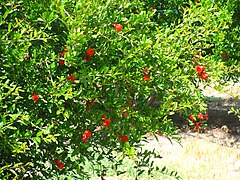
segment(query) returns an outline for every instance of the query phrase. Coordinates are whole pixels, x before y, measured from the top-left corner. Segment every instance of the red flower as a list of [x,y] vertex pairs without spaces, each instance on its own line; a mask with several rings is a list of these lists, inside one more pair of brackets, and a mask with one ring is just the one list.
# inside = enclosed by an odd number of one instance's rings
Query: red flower
[[122,108],[122,112],[125,112],[126,110],[126,108]]
[[63,163],[59,163],[60,164],[57,164],[58,167],[61,171],[64,167],[64,164]]
[[199,0],[196,0],[196,2],[197,4]]
[[39,98],[37,94],[35,93],[33,93],[32,98],[33,101],[35,102],[39,100]]
[[84,60],[88,61],[87,62],[92,60],[92,58],[88,56],[84,56],[83,59]]
[[88,102],[88,104],[86,110],[87,112],[90,108],[94,103],[94,101],[92,101]]
[[151,79],[148,75],[144,75],[144,76],[143,80],[146,81],[150,81]]
[[131,107],[133,104],[132,102],[129,98],[126,103],[127,105],[128,103]]
[[205,128],[203,129],[204,133],[207,133],[207,129]]
[[87,57],[95,55],[94,54],[94,49],[93,48],[89,48],[86,53],[86,55]]
[[223,51],[222,56],[225,60],[227,57],[227,53],[225,52],[224,53]]
[[204,71],[203,71],[201,75],[201,77],[204,81],[205,80],[210,76],[209,73],[208,73]]
[[208,120],[208,114],[205,114],[199,113],[198,116],[199,119],[204,120]]
[[74,75],[72,74],[66,77],[74,83],[75,81]]
[[65,64],[64,60],[60,59],[59,61],[59,65],[62,66],[66,65]]
[[200,57],[201,53],[201,50],[198,50],[197,52],[197,56],[198,54]]
[[67,46],[65,46],[63,51],[61,52],[60,57],[64,57],[65,53],[66,55],[67,50]]
[[31,56],[27,55],[23,58],[29,59],[30,57]]
[[196,122],[194,125],[194,131],[199,131],[201,128],[201,122]]
[[189,119],[194,122],[197,120],[192,116],[194,115],[190,114]]
[[126,117],[129,115],[126,113],[124,113],[123,116]]
[[152,5],[150,8],[150,11],[153,11],[155,9]]
[[203,119],[208,120],[208,114],[203,114]]
[[123,142],[128,142],[128,136],[119,136],[119,137],[122,141]]
[[197,65],[195,69],[198,74],[201,75],[202,74],[204,70],[204,66],[198,65]]
[[144,75],[148,75],[149,73],[149,72],[148,68],[144,68],[142,71]]
[[122,30],[123,26],[120,24],[112,24],[112,25],[116,30],[116,31],[120,32]]
[[82,141],[83,140],[85,144],[88,138],[89,139],[92,135],[92,133],[88,130],[87,130],[83,133],[82,137]]
[[60,164],[60,160],[58,159],[57,158],[54,162],[55,166],[56,165]]
[[104,119],[103,124],[103,126],[110,126],[111,122],[112,121],[108,119]]
[[199,113],[198,116],[199,119],[203,120],[204,118],[203,119],[203,114],[201,113]]
[[106,114],[103,114],[102,117],[102,119],[105,119],[106,118]]

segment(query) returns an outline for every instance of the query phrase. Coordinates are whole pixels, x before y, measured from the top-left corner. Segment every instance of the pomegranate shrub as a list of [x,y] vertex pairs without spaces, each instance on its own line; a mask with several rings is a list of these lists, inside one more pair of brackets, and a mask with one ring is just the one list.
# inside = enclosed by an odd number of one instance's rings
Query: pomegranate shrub
[[124,173],[117,168],[122,163],[122,159],[116,158],[116,153],[122,153],[135,161],[137,176],[144,172],[143,167],[148,167],[150,172],[154,169],[149,157],[161,158],[155,152],[141,151],[140,142],[147,132],[171,135],[177,131],[169,116],[178,113],[187,118],[186,122],[193,124],[196,131],[201,130],[201,125],[207,121],[206,107],[201,92],[198,88],[199,83],[206,84],[216,82],[226,76],[226,69],[230,69],[235,76],[239,65],[235,62],[240,59],[237,51],[229,47],[238,38],[231,33],[237,29],[238,25],[231,32],[230,27],[235,25],[233,19],[234,6],[230,3],[222,4],[214,4],[210,1],[187,2],[178,0],[165,2],[139,1],[97,1],[74,1],[70,0],[60,1],[24,1],[1,2],[1,4],[0,89],[1,108],[0,135],[0,179],[25,179],[51,178],[72,173],[79,177],[90,176],[84,169],[86,162],[102,165],[102,169],[96,171],[99,176],[107,175],[108,170],[102,163],[102,159],[109,159],[117,174]]

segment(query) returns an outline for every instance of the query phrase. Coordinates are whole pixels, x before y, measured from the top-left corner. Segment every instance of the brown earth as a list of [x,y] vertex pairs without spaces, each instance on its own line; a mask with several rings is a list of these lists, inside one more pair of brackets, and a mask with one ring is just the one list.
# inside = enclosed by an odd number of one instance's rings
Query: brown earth
[[[159,136],[159,141],[156,141],[153,137],[149,136],[149,144],[146,145],[147,149],[154,148],[159,150],[159,154],[163,156],[163,163],[165,159],[168,166],[168,161],[178,162],[179,158],[184,156],[184,162],[180,162],[180,164],[185,164],[185,161],[189,161],[189,165],[192,161],[183,155],[186,153],[197,155],[194,167],[200,164],[203,157],[208,158],[219,159],[219,163],[208,167],[212,168],[203,172],[204,174],[194,177],[194,174],[198,174],[196,171],[188,172],[189,168],[184,170],[179,166],[182,172],[189,173],[189,178],[186,174],[185,179],[208,179],[207,177],[218,180],[235,180],[240,179],[240,121],[237,116],[228,113],[231,107],[240,108],[240,83],[234,83],[236,84],[231,84],[219,91],[215,90],[213,87],[207,86],[208,87],[200,86],[205,97],[209,108],[207,112],[209,116],[205,133],[193,132],[192,128],[185,124],[186,121],[180,115],[174,115],[173,120],[180,129],[179,134],[182,138],[180,142],[174,140],[171,142],[165,136]],[[206,162],[210,164],[211,160]],[[192,151],[188,152],[191,147]],[[193,158],[190,154],[189,157]],[[206,149],[201,149],[201,147]]]

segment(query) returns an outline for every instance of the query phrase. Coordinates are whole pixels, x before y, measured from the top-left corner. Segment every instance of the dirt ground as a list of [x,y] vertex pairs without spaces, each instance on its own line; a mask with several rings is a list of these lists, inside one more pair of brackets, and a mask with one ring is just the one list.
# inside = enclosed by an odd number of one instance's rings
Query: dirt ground
[[180,129],[179,134],[182,138],[180,143],[173,139],[171,143],[168,138],[160,135],[158,141],[150,135],[148,139],[149,144],[145,145],[147,149],[156,149],[163,158],[156,164],[165,165],[179,172],[183,179],[189,179],[206,180],[210,179],[217,180],[236,180],[240,179],[240,120],[235,116],[227,113],[231,107],[240,108],[240,102],[239,98],[240,94],[240,83],[236,84],[231,84],[220,91],[216,91],[211,87],[201,87],[204,95],[205,95],[209,107],[208,112],[209,118],[206,129],[207,131],[204,133],[193,132],[192,128],[185,124],[184,125],[185,120],[180,116],[176,114],[173,118],[175,123]]

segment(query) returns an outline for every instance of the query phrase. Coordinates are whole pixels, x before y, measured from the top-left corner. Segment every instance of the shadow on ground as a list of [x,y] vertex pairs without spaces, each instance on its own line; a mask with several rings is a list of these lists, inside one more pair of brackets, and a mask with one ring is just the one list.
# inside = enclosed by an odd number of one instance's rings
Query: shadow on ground
[[[235,99],[209,98],[208,102],[207,103],[209,108],[207,112],[209,116],[207,123],[207,128],[206,126],[207,132],[202,134],[198,134],[199,137],[203,139],[206,138],[210,139],[211,142],[217,143],[226,146],[235,147],[240,148],[240,121],[237,116],[232,114],[228,114],[228,112],[231,107],[240,108],[240,103],[239,99]],[[196,136],[197,134],[193,132],[193,128],[186,124],[186,120],[181,116],[178,114],[172,116],[173,122],[179,127],[180,131],[180,133],[184,133],[186,135],[192,136]]]

